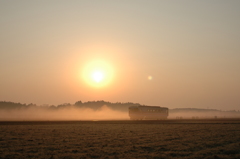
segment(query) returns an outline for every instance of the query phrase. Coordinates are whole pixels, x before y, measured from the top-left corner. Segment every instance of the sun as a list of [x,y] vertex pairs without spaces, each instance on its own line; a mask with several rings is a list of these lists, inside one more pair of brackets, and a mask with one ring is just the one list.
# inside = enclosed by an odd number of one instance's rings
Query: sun
[[95,71],[92,73],[92,77],[94,81],[98,83],[102,81],[104,79],[104,75],[102,71]]
[[110,84],[113,78],[113,69],[111,65],[107,62],[103,60],[94,60],[86,64],[84,68],[83,67],[82,77],[84,80],[89,86],[96,87],[101,88],[99,87],[104,87]]

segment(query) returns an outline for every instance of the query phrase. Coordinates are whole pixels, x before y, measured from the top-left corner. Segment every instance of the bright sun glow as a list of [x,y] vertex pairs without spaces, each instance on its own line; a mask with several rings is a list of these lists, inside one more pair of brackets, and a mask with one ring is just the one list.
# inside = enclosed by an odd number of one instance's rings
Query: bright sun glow
[[111,81],[113,77],[113,70],[111,66],[105,61],[101,60],[95,60],[91,62],[90,62],[84,67],[83,71],[82,76],[85,82],[89,85],[95,87],[102,87],[108,85]]
[[97,71],[93,72],[92,76],[93,80],[97,82],[97,83],[101,82],[104,78],[104,74],[100,71]]

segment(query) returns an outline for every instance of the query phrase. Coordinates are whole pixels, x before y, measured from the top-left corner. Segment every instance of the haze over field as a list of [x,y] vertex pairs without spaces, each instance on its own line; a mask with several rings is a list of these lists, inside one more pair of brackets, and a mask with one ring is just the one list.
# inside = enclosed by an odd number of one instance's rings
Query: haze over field
[[[67,103],[56,106],[53,105],[49,106],[45,105],[41,106],[38,106],[34,104],[25,104],[9,102],[0,102],[0,121],[60,121],[67,120],[65,121],[74,120],[78,121],[81,120],[116,120],[130,120],[129,111],[129,106],[144,106],[137,103],[113,103],[102,101],[95,101],[83,102],[79,101],[74,104]],[[224,111],[213,109],[206,109],[184,108],[180,108],[176,109],[169,109],[168,112],[167,119],[216,119],[220,118],[223,119],[227,119],[240,118],[240,111]],[[138,120],[146,120],[147,115],[146,116]],[[154,115],[154,112],[151,113]],[[151,107],[148,108],[151,109]],[[164,118],[161,119],[164,120]]]
[[[26,0],[18,1],[0,0],[0,101],[10,101],[24,103],[34,103],[38,105],[46,104],[53,105],[68,102],[72,103],[80,99],[84,101],[91,101],[102,100],[114,102],[131,102],[149,105],[158,105],[170,108],[194,108],[228,110],[240,110],[240,44],[240,1],[236,0],[199,1],[183,0],[164,1],[158,0],[117,1],[107,0],[74,0],[66,1],[60,0],[36,1]],[[127,116],[104,107],[110,115],[117,113],[114,117]]]
[[35,121],[33,120],[42,121],[53,121],[58,120],[56,121],[69,120],[129,120],[128,113],[110,109],[110,108],[106,106],[102,106],[99,110],[96,111],[90,108],[77,108],[72,106],[70,107],[57,110],[50,110],[46,108],[35,108],[37,107],[24,109],[16,110],[1,110],[0,113],[0,121],[29,121],[27,120]]

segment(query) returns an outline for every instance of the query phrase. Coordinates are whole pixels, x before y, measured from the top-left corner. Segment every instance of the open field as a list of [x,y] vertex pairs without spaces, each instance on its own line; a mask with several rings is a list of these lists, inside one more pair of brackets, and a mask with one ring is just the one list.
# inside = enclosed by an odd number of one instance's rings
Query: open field
[[240,158],[240,119],[214,119],[210,120],[176,120],[154,121],[60,121],[6,122],[0,122],[0,158],[88,158]]

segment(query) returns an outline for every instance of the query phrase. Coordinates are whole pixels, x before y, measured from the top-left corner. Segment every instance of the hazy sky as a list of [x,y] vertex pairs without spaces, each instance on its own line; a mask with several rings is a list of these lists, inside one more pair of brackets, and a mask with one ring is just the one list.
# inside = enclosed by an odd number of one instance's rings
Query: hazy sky
[[[77,101],[102,100],[113,102],[134,102],[149,105],[158,105],[173,108],[191,107],[229,110],[233,109],[240,110],[240,0],[203,0],[199,1],[185,0],[164,0],[83,0],[50,0],[46,1],[38,0],[0,0],[0,100],[25,103],[52,104],[73,103]],[[109,69],[112,77],[101,87],[95,87],[85,79],[84,70],[96,61],[102,61],[107,67],[105,78],[109,76]]]

